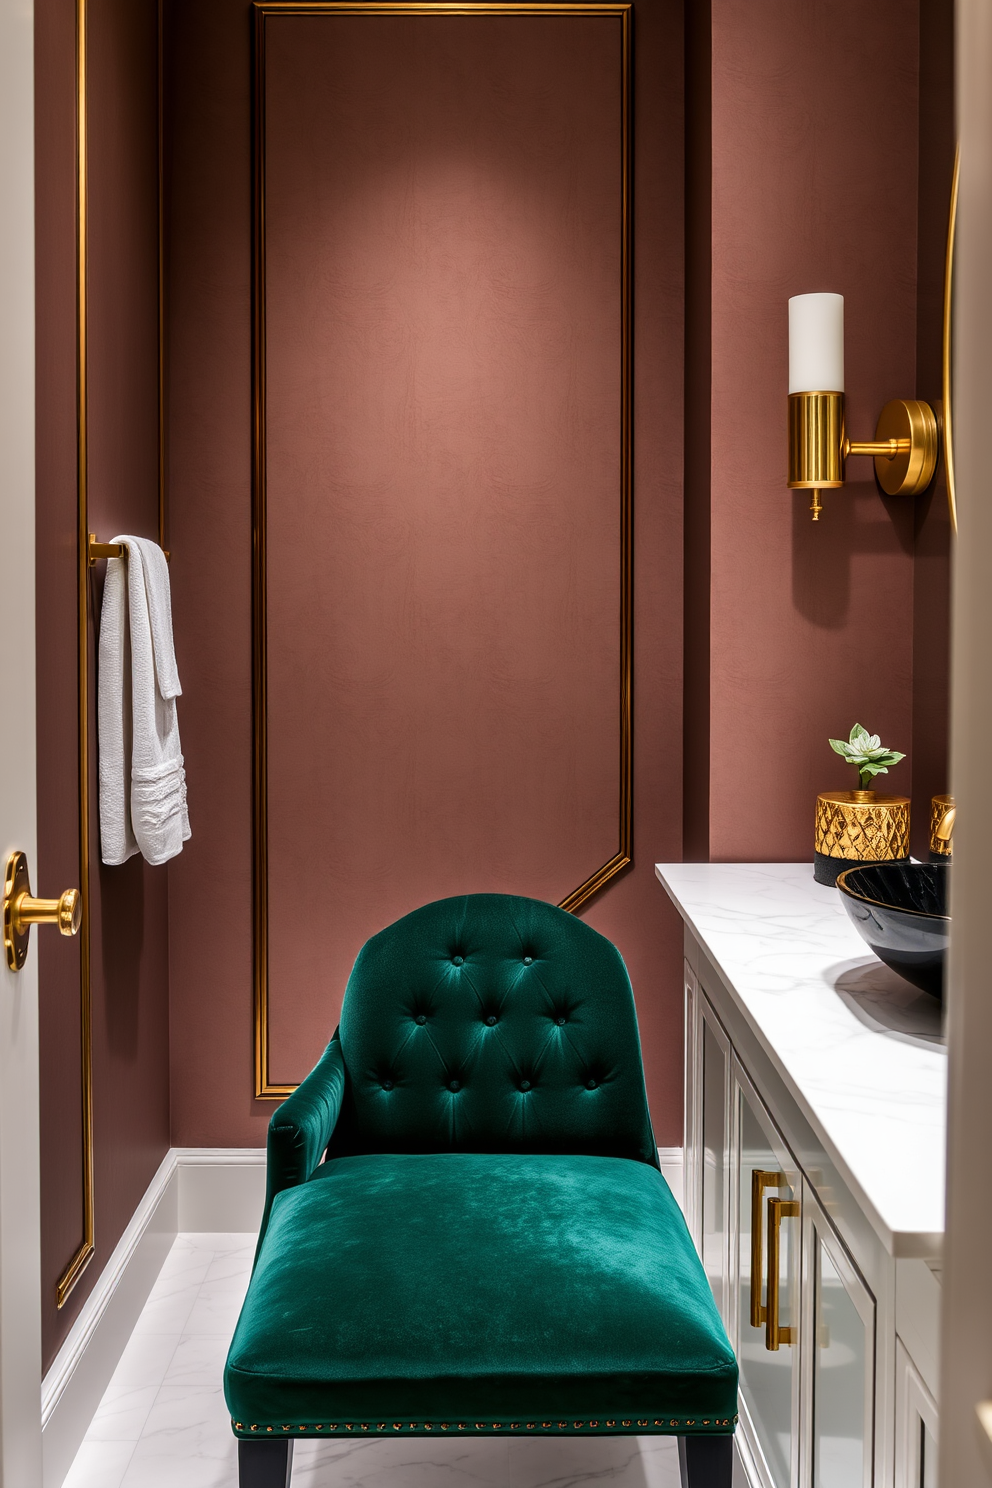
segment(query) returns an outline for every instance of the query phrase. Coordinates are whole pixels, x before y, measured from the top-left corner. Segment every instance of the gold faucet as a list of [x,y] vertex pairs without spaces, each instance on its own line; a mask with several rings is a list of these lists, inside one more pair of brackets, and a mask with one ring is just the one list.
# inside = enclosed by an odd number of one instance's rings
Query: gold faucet
[[936,796],[932,801],[930,850],[932,854],[939,856],[950,856],[952,852],[952,841],[956,818],[956,807],[953,796]]

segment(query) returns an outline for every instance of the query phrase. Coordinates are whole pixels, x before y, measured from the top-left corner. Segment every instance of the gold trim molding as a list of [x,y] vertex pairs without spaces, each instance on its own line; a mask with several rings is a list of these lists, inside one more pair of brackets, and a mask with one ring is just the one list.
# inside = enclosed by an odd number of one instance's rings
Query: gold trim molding
[[367,15],[570,17],[613,17],[620,20],[622,37],[621,138],[622,204],[621,237],[621,436],[620,491],[620,717],[618,843],[615,854],[560,902],[560,907],[574,913],[632,861],[632,222],[631,123],[632,3],[557,4],[549,3],[451,3],[447,0],[253,0],[254,24],[253,98],[253,450],[252,555],[253,569],[253,946],[255,1098],[281,1101],[296,1085],[272,1082],[269,1068],[267,718],[266,433],[265,156],[265,27],[268,16]]
[[[90,597],[88,482],[88,219],[87,0],[76,0],[76,188],[77,574],[77,670],[79,861],[81,909],[80,934],[80,1011],[83,1211],[83,1239],[56,1285],[56,1307],[61,1310],[95,1253],[94,1101],[93,1096],[90,883],[89,722],[90,690],[88,628]],[[158,267],[158,538],[164,549],[166,540],[165,399],[165,302],[162,35],[162,2],[158,2]]]

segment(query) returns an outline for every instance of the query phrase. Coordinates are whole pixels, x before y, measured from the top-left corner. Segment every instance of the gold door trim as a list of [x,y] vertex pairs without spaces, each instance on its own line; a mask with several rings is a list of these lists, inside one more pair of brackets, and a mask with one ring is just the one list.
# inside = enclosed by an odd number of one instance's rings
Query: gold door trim
[[87,0],[76,0],[76,227],[77,481],[77,659],[79,855],[81,904],[80,947],[80,1023],[82,1108],[83,1234],[80,1245],[57,1283],[57,1308],[63,1306],[94,1255],[94,1144],[92,1062],[92,1008],[90,956],[89,751],[88,603],[89,589],[88,534],[87,279]]
[[[76,0],[76,233],[77,475],[77,603],[79,867],[81,906],[80,943],[80,1012],[83,1210],[82,1241],[56,1285],[56,1307],[61,1309],[92,1259],[95,1249],[95,1207],[90,888],[89,636],[88,632],[90,589],[88,486],[87,291],[88,213],[87,66],[87,0]],[[165,462],[165,309],[163,161],[162,6],[159,0],[158,41],[158,527],[160,545],[165,546],[166,531]]]
[[254,1096],[259,1099],[283,1099],[296,1085],[273,1083],[269,1073],[267,734],[266,519],[265,253],[265,23],[268,15],[372,15],[472,16],[480,15],[616,17],[622,27],[621,146],[621,369],[620,558],[620,747],[617,851],[559,903],[561,908],[573,913],[632,862],[632,175],[631,171],[632,3],[555,4],[543,3],[453,3],[449,0],[253,0],[254,22],[253,101],[253,281],[252,498],[253,863]]

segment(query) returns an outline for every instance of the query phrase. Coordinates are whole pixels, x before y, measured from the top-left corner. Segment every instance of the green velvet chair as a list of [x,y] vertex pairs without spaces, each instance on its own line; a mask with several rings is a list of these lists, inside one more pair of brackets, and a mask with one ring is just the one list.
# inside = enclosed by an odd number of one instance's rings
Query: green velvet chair
[[253,1274],[228,1357],[224,1389],[239,1447],[240,1488],[288,1488],[294,1439],[405,1436],[661,1434],[678,1436],[683,1480],[691,1488],[730,1488],[738,1368],[680,1211],[660,1171],[646,1100],[634,1002],[623,961],[612,944],[577,918],[541,901],[485,893],[442,900],[411,913],[367,942],[349,978],[338,1031],[310,1075],[275,1113],[269,1126],[267,1195]]

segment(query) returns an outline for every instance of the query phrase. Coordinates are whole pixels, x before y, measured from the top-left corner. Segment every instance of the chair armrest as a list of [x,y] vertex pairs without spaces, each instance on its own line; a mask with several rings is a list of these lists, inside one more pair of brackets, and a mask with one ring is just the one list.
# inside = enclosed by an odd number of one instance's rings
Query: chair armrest
[[268,1128],[266,1198],[259,1238],[260,1246],[274,1199],[284,1189],[306,1182],[318,1165],[329,1142],[340,1112],[345,1086],[345,1068],[339,1039],[336,1033],[318,1062],[306,1078],[273,1114]]

